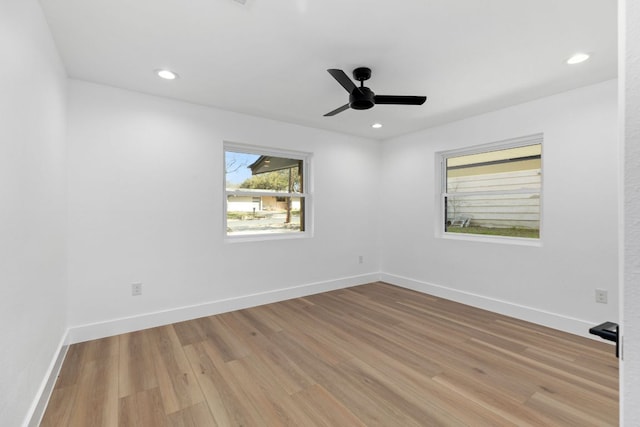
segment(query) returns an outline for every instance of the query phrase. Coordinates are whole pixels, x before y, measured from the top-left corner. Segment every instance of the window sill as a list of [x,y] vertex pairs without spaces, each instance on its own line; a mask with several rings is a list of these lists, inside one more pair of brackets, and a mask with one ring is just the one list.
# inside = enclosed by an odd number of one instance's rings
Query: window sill
[[305,239],[313,237],[312,236],[311,232],[305,232],[277,233],[251,234],[229,236],[225,236],[224,241],[225,243],[236,244],[234,243],[253,242],[288,240]]
[[485,243],[492,243],[512,245],[523,246],[542,247],[542,239],[524,238],[519,237],[497,236],[492,236],[472,234],[456,233],[450,233],[442,232],[436,234],[436,238],[439,238],[447,240],[457,240],[478,242]]

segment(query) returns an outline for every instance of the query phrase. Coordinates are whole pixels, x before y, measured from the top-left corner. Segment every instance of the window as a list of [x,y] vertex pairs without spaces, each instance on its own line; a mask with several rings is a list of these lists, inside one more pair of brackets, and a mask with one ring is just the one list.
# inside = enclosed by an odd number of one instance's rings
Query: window
[[440,164],[441,178],[439,228],[447,234],[483,235],[535,239],[540,239],[542,171],[542,134],[494,144],[480,146],[465,150],[458,150],[440,153],[438,159]]
[[305,235],[308,229],[308,214],[310,210],[310,195],[307,190],[308,186],[309,153],[274,150],[235,144],[225,144],[224,158],[225,164],[225,228],[227,237],[237,237],[258,236],[267,237]]

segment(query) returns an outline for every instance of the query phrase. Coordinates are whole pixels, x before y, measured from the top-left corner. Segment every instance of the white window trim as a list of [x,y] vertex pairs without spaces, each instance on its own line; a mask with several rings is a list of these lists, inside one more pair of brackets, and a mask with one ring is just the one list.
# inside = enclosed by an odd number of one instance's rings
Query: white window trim
[[[282,149],[225,141],[223,145],[222,160],[223,164],[222,171],[223,193],[222,231],[224,242],[229,243],[264,241],[308,238],[313,237],[313,202],[311,174],[312,153],[299,151]],[[227,200],[229,195],[258,196],[297,197],[304,199],[305,230],[298,232],[270,233],[261,233],[231,236],[227,234]],[[226,155],[227,151],[289,158],[303,161],[303,174],[304,192],[300,193],[272,192],[254,192],[250,190],[226,190]]]
[[[531,145],[540,144],[543,152],[543,133],[531,135],[457,149],[435,152],[435,168],[436,172],[435,187],[435,199],[434,204],[436,211],[434,216],[436,220],[435,227],[435,237],[443,239],[519,245],[530,246],[542,246],[543,230],[543,205],[544,171],[541,178],[541,186],[539,191],[527,190],[518,190],[513,193],[540,193],[540,203],[539,238],[529,238],[505,236],[494,236],[460,233],[447,233],[444,229],[444,200],[447,195],[446,188],[446,158],[475,154],[502,149],[516,148]],[[544,170],[544,154],[541,158],[541,170]],[[459,195],[469,194],[471,193],[455,193]],[[477,192],[473,195],[482,194]]]

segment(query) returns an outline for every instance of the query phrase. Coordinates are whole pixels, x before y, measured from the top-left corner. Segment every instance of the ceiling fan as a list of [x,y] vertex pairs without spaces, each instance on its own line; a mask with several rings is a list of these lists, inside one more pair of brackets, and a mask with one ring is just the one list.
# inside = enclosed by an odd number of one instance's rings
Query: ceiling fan
[[360,67],[353,70],[353,76],[355,80],[360,82],[360,87],[356,86],[352,80],[347,76],[345,72],[339,69],[330,69],[326,70],[349,92],[349,103],[342,106],[324,115],[326,117],[335,115],[350,108],[358,110],[363,110],[372,108],[376,104],[415,105],[422,105],[426,100],[427,96],[406,96],[384,95],[377,95],[367,87],[365,87],[363,82],[371,77],[371,70],[366,67]]

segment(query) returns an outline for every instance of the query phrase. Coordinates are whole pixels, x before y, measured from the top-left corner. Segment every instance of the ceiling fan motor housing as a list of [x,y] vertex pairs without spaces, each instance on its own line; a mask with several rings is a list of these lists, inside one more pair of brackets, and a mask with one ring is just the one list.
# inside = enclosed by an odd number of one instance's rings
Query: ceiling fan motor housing
[[364,110],[372,108],[375,104],[374,99],[375,94],[369,88],[365,87],[360,87],[359,90],[354,90],[350,95],[349,100],[349,104],[350,108],[358,110]]

